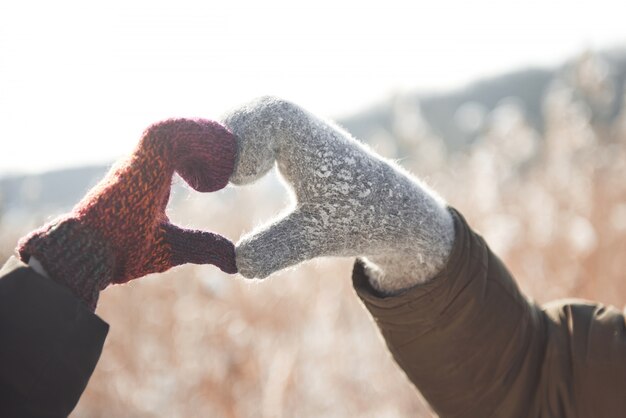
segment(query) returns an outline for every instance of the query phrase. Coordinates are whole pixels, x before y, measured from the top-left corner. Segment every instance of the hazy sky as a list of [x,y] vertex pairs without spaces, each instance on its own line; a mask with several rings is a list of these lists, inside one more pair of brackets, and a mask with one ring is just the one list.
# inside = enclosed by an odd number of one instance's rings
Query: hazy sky
[[0,172],[32,172],[67,166],[108,161],[132,149],[144,127],[162,118],[177,116],[217,117],[226,109],[258,95],[273,94],[288,98],[323,115],[336,116],[359,110],[396,90],[450,88],[479,77],[529,65],[553,65],[586,49],[626,44],[623,15],[626,9],[622,0],[541,1],[483,0],[467,1],[360,1],[318,0],[305,3],[283,0],[257,1],[199,1],[112,0],[106,1],[0,1]]

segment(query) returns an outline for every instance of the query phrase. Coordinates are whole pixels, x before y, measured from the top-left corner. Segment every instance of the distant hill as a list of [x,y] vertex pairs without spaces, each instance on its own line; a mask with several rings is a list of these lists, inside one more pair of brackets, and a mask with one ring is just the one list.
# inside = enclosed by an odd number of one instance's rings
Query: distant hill
[[22,217],[28,217],[34,214],[45,214],[69,208],[91,187],[101,178],[108,168],[107,166],[89,166],[48,172],[32,175],[11,176],[0,178],[0,212],[19,222]]
[[[504,101],[511,100],[521,107],[529,124],[539,132],[544,132],[543,103],[546,92],[557,84],[566,85],[588,105],[595,124],[608,124],[620,113],[624,104],[624,86],[626,79],[626,48],[595,53],[587,52],[555,69],[530,68],[478,81],[455,91],[427,94],[418,92],[410,94],[403,94],[389,99],[359,113],[338,122],[356,137],[367,141],[374,132],[386,131],[392,133],[397,119],[398,106],[411,109],[418,113],[432,133],[444,139],[450,150],[455,150],[473,142],[479,134],[480,129],[467,129],[459,119],[459,111],[472,109],[484,115],[488,114]],[[608,100],[598,100],[588,93],[590,83],[603,83],[610,92]],[[397,157],[402,157],[403,152],[401,148]]]
[[529,119],[539,130],[543,127],[541,111],[541,104],[544,93],[556,75],[554,70],[538,69],[529,69],[486,80],[482,80],[458,91],[425,95],[418,93],[390,99],[385,103],[380,103],[370,109],[341,121],[342,126],[359,138],[368,138],[372,131],[381,128],[391,130],[394,122],[395,101],[400,100],[402,106],[412,105],[421,115],[435,134],[445,139],[447,143],[453,147],[457,147],[472,140],[473,136],[465,131],[454,121],[456,112],[464,105],[470,103],[481,107],[483,111],[487,113],[492,110],[504,99],[515,97],[523,103]]
[[[544,130],[544,98],[549,90],[558,86],[567,86],[576,97],[587,105],[593,123],[597,126],[610,124],[622,110],[625,95],[624,86],[626,79],[626,48],[596,53],[587,52],[555,69],[530,68],[478,81],[458,90],[438,93],[410,93],[392,97],[352,116],[338,120],[339,124],[363,141],[370,142],[382,132],[388,140],[396,140],[392,157],[401,158],[411,153],[407,145],[397,140],[399,130],[398,125],[410,120],[419,127],[443,139],[450,152],[461,150],[477,139],[488,115],[503,103],[512,102],[522,111],[528,124],[540,133]],[[71,207],[107,170],[107,166],[90,166],[25,176],[13,176],[0,178],[0,213],[16,215],[36,212],[47,213]]]

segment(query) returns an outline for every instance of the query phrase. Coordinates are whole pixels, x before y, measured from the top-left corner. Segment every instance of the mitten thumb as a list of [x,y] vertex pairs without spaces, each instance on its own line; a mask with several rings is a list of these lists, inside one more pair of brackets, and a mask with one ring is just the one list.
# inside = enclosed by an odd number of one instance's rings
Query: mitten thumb
[[165,236],[165,242],[170,246],[170,262],[172,267],[188,263],[199,264],[212,264],[216,266],[226,273],[236,273],[237,269],[235,264],[234,251],[234,245],[227,239],[217,234],[205,231],[183,229],[174,225],[168,223],[163,225]]
[[236,261],[238,270],[245,278],[257,278],[262,279],[279,270],[319,256],[328,255],[329,249],[319,237],[323,237],[323,232],[319,225],[321,224],[315,217],[301,209],[297,209],[287,215],[272,222],[241,238],[236,245]]

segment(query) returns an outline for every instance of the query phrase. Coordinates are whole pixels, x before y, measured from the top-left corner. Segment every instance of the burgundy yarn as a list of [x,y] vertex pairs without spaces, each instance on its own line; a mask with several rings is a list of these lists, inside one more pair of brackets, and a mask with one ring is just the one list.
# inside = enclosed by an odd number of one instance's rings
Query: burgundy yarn
[[234,245],[227,239],[211,232],[182,229],[170,223],[165,213],[170,191],[172,175],[176,171],[193,188],[202,192],[219,190],[227,184],[234,167],[236,155],[236,138],[218,122],[200,119],[171,119],[153,125],[145,131],[135,151],[126,159],[117,164],[75,207],[72,211],[21,239],[17,249],[22,260],[27,261],[30,256],[35,256],[53,279],[65,285],[94,309],[99,292],[111,283],[123,283],[150,273],[164,271],[174,266],[187,263],[212,264],[229,273],[236,273]]

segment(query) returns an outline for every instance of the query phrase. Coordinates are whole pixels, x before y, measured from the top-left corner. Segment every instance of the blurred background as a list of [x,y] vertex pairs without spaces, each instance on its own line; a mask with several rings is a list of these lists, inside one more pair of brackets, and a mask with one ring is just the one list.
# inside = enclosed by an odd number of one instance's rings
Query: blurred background
[[[306,4],[277,0],[265,2],[133,1],[115,0],[99,4],[65,1],[2,2],[0,11],[0,260],[8,259],[19,236],[68,209],[105,173],[112,161],[131,150],[145,127],[160,119],[177,116],[217,117],[232,106],[262,94],[278,95],[335,120],[354,135],[424,179],[467,217],[508,265],[529,297],[541,302],[564,297],[583,297],[622,307],[626,299],[626,93],[626,32],[623,28],[623,6],[617,0],[529,2],[498,1],[376,2],[323,0]],[[229,276],[210,266],[185,266],[124,285],[105,290],[97,312],[112,325],[100,363],[73,417],[320,417],[432,417],[432,412],[391,359],[374,324],[354,294],[350,281],[352,259],[319,259],[275,275],[260,284]],[[288,195],[274,172],[254,185],[203,195],[190,191],[177,178],[168,213],[177,224],[216,231],[236,241],[242,233],[268,220],[288,204]]]

